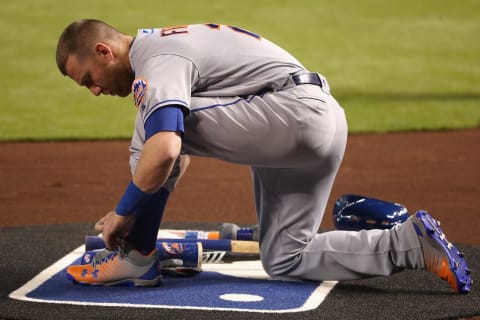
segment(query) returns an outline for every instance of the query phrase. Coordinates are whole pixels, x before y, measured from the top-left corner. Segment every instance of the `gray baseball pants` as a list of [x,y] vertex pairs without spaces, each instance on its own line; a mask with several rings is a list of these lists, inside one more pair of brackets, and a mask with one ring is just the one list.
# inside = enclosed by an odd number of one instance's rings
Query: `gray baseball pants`
[[406,268],[423,268],[424,264],[420,244],[410,220],[391,230],[376,230],[355,232],[347,231],[334,231],[318,234],[319,229],[334,181],[343,157],[347,140],[347,125],[343,109],[328,92],[315,85],[295,85],[291,83],[283,90],[249,97],[192,97],[192,113],[185,121],[184,151],[193,155],[213,157],[250,166],[253,178],[255,202],[260,231],[261,260],[266,272],[273,276],[289,277],[316,280],[344,280],[388,275]]

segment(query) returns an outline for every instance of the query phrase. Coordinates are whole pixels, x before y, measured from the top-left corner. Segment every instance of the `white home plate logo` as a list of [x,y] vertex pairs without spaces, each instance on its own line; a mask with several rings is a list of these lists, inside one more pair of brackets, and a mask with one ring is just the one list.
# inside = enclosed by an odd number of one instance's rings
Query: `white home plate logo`
[[262,296],[249,294],[229,293],[228,294],[224,294],[220,296],[220,299],[237,302],[257,302],[265,300]]

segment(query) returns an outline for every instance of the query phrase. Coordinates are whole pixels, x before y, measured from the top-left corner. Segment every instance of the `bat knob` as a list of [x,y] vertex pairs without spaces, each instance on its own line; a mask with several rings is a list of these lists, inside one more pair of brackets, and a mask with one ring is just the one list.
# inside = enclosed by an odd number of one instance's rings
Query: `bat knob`
[[245,228],[239,228],[236,232],[236,240],[251,241],[259,241],[259,226],[258,224],[250,228],[249,227]]

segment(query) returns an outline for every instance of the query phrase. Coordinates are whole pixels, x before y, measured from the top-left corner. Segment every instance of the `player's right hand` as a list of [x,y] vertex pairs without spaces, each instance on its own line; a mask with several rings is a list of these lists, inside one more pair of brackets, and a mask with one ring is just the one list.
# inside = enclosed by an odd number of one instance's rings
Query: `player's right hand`
[[135,215],[127,216],[122,216],[118,215],[115,211],[111,211],[103,217],[96,223],[95,227],[96,231],[102,232],[103,238],[106,244],[107,249],[111,250],[115,250],[128,235],[134,223],[135,219]]
[[103,232],[103,228],[104,224],[105,216],[103,217],[99,220],[96,222],[95,227],[95,231],[99,232]]

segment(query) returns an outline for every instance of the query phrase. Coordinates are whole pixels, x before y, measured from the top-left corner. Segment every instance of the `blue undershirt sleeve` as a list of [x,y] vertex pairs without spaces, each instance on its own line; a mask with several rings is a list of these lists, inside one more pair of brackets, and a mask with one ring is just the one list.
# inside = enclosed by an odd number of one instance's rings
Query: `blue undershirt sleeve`
[[152,113],[148,118],[145,124],[145,141],[149,139],[152,136],[159,132],[164,131],[181,132],[183,136],[184,130],[184,117],[182,109],[178,106],[173,105],[160,108]]

